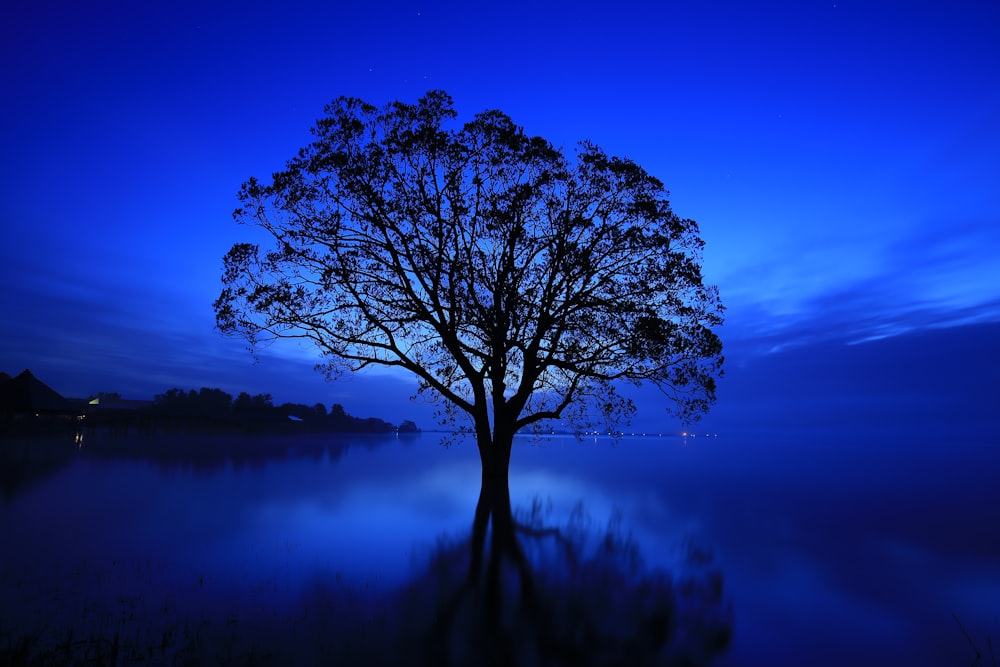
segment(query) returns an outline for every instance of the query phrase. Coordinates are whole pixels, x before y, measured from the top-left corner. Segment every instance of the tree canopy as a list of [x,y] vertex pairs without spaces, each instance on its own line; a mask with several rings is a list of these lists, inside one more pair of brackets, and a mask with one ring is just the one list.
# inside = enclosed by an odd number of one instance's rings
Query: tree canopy
[[581,142],[571,157],[542,138],[530,136],[501,111],[486,111],[459,125],[450,96],[434,90],[413,104],[393,102],[381,109],[354,98],[334,99],[312,131],[315,138],[266,183],[251,177],[241,188],[235,220],[267,231],[274,241],[269,247],[237,242],[224,258],[223,289],[214,306],[220,331],[245,338],[254,346],[280,338],[302,338],[315,343],[329,376],[374,366],[407,369],[450,416],[466,416],[484,457],[506,469],[513,433],[559,419],[581,428],[610,427],[629,419],[635,408],[615,390],[618,383],[652,383],[664,392],[668,409],[685,420],[698,417],[715,399],[715,380],[721,373],[721,343],[714,330],[723,320],[717,288],[702,283],[701,240],[696,222],[673,213],[663,184],[629,159],[610,156],[590,142]]

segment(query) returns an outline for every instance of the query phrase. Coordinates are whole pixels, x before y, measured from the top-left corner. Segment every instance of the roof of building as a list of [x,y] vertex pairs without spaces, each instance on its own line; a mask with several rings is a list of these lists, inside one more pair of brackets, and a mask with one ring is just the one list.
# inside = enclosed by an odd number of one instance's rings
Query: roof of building
[[0,412],[16,413],[43,412],[51,413],[72,412],[73,408],[67,400],[54,390],[36,378],[28,369],[18,375],[0,384]]

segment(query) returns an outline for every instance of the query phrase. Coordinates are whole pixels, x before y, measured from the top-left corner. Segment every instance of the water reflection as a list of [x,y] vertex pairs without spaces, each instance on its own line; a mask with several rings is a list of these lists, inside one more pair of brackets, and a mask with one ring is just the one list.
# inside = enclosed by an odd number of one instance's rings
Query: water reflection
[[638,544],[625,532],[619,517],[613,518],[603,531],[595,530],[583,504],[579,504],[561,526],[548,525],[539,500],[518,517],[512,511],[507,481],[484,478],[469,539],[440,545],[424,574],[407,587],[401,598],[403,617],[424,620],[401,627],[425,665],[703,665],[728,648],[731,636],[731,610],[723,595],[722,576],[707,552],[690,549],[684,563],[686,571],[676,580],[669,572],[645,568]]
[[[12,503],[0,517],[0,527],[18,549],[6,549],[0,558],[0,664],[360,664],[491,665],[516,664],[703,664],[728,646],[732,619],[719,570],[705,553],[689,548],[675,572],[647,567],[622,518],[593,519],[583,504],[562,516],[541,501],[516,510],[506,480],[479,482],[476,458],[426,442],[417,452],[411,443],[378,438],[261,440],[87,440],[80,451],[70,442],[60,464],[12,492]],[[409,576],[399,564],[403,550],[436,538],[433,548],[412,553]]]
[[412,578],[399,587],[381,588],[377,583],[334,576],[317,577],[307,586],[301,608],[292,611],[283,624],[254,625],[253,636],[269,638],[264,652],[301,664],[414,665],[461,667],[471,665],[706,665],[728,649],[732,634],[732,609],[724,593],[722,574],[709,552],[688,546],[676,572],[646,567],[639,546],[616,515],[602,528],[581,502],[558,526],[540,499],[518,513],[512,510],[508,484],[484,479],[469,532],[441,537]]
[[5,503],[9,503],[30,486],[70,464],[76,456],[78,447],[72,435],[63,436],[62,435],[16,439],[10,438],[0,438],[0,492]]

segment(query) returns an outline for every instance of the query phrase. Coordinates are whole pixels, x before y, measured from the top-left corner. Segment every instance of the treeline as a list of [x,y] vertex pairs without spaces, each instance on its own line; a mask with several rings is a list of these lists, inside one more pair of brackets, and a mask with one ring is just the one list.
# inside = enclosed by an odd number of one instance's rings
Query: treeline
[[[415,432],[419,430],[414,422],[406,420],[397,425],[375,417],[356,417],[348,413],[341,404],[333,404],[329,410],[321,402],[313,405],[286,403],[275,406],[271,394],[251,395],[244,391],[235,397],[219,388],[203,388],[199,390],[174,388],[156,395],[150,410],[163,415],[225,419],[247,424],[269,425],[295,423],[303,430],[348,433],[372,433]],[[104,395],[113,400],[116,395]]]

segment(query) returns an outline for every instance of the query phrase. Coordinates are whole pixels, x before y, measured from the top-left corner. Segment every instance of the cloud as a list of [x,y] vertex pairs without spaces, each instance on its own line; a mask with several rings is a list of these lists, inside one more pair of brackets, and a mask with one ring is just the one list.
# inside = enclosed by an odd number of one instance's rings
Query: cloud
[[276,344],[261,351],[256,362],[242,341],[226,338],[215,331],[212,311],[208,303],[192,303],[179,295],[161,292],[151,296],[132,284],[123,284],[112,290],[102,284],[55,272],[20,281],[17,289],[0,293],[0,311],[6,314],[4,326],[0,330],[0,370],[13,375],[28,367],[41,379],[65,396],[84,397],[100,391],[116,391],[129,398],[148,399],[171,388],[218,387],[228,392],[271,393],[276,402],[342,404],[352,415],[381,417],[395,423],[410,418],[425,428],[431,426],[431,410],[425,403],[408,400],[416,392],[416,381],[398,375],[365,373],[328,382],[314,368],[318,356],[291,345]]
[[874,431],[886,434],[961,434],[979,439],[1000,429],[1000,415],[996,415],[996,388],[1000,383],[1000,324],[993,322],[917,330],[855,345],[828,339],[785,348],[767,355],[746,355],[733,360],[720,384],[718,405],[706,419],[706,424],[721,430],[792,431],[824,435]]
[[[1000,245],[1000,223],[982,222],[950,225],[931,225],[885,243],[877,255],[877,263],[865,262],[863,270],[825,282],[808,277],[811,268],[798,257],[789,258],[787,265],[769,273],[763,264],[745,272],[745,280],[731,279],[737,286],[728,300],[725,284],[721,293],[729,308],[728,325],[723,331],[724,339],[743,349],[750,347],[757,353],[776,351],[789,346],[806,345],[828,340],[858,342],[893,336],[924,329],[1000,321],[1000,275],[994,270],[996,252]],[[853,258],[847,254],[842,261],[849,263]],[[836,257],[836,251],[826,256],[828,260]],[[783,275],[779,285],[773,276]]]

